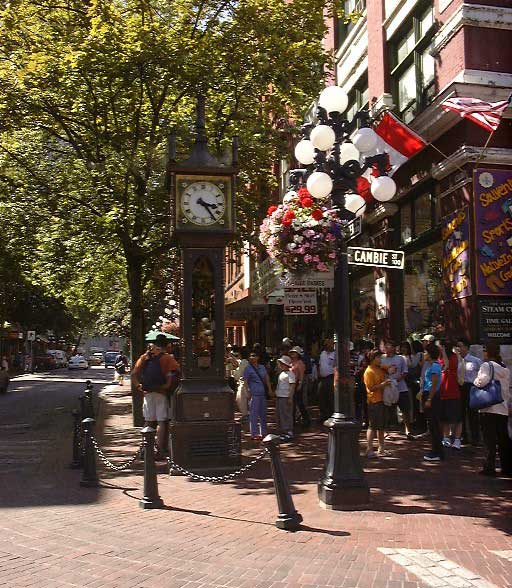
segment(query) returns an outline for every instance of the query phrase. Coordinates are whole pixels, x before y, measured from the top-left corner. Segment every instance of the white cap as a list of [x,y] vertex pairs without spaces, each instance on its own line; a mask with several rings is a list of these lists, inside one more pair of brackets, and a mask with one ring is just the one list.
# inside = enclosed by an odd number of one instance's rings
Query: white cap
[[284,355],[278,359],[278,362],[282,363],[287,366],[290,367],[291,367],[292,363],[290,356]]
[[427,334],[423,336],[422,340],[425,341],[434,342],[435,340],[435,339],[434,335],[430,334]]

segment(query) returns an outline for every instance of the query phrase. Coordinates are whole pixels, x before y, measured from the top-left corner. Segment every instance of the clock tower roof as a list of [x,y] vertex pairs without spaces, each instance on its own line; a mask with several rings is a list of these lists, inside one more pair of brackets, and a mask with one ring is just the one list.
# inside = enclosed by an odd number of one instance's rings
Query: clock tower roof
[[237,137],[233,138],[232,151],[231,157],[225,158],[219,158],[209,152],[208,145],[208,141],[206,133],[205,112],[205,95],[198,95],[196,109],[196,139],[189,158],[182,162],[178,163],[175,160],[175,137],[173,134],[170,139],[170,153],[171,169],[176,171],[181,170],[201,172],[231,174],[236,173],[236,169],[238,161],[238,144]]

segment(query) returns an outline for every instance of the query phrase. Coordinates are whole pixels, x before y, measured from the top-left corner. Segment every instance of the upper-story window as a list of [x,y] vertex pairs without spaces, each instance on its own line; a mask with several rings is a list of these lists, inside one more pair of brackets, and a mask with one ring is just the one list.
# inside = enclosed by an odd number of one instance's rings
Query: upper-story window
[[367,75],[364,75],[357,83],[353,89],[349,93],[349,101],[347,109],[344,115],[350,122],[357,112],[368,107],[369,103],[369,92]]
[[[351,21],[345,23],[345,18],[340,18],[338,21],[338,48],[341,46],[355,25],[355,23]],[[345,11],[345,15],[347,16],[356,11],[361,11],[365,9],[366,5],[366,0],[341,0],[340,3]]]
[[405,122],[409,122],[418,113],[430,103],[435,93],[435,61],[429,52],[429,45],[434,33],[433,2],[427,5],[423,4],[407,21],[390,43],[390,61],[392,69],[391,73],[394,97],[400,116]]
[[432,191],[426,191],[418,195],[413,199],[402,204],[400,211],[400,223],[401,241],[404,245],[419,237],[425,233],[437,227],[439,223],[439,211],[438,200]]

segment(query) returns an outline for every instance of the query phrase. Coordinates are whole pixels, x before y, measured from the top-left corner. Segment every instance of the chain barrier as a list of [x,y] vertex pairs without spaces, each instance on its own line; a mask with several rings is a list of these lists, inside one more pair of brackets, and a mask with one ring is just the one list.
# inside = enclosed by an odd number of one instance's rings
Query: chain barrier
[[215,483],[220,483],[234,479],[244,474],[255,466],[260,461],[265,457],[268,452],[268,448],[265,448],[252,460],[249,463],[232,473],[220,476],[206,476],[197,474],[182,467],[175,463],[168,456],[167,460],[169,467],[169,476],[172,476],[173,469],[174,470],[194,480]]
[[136,454],[128,461],[121,465],[116,465],[111,462],[105,455],[99,446],[95,438],[91,436],[92,443],[100,459],[103,463],[108,468],[115,471],[122,471],[127,469],[137,460],[142,458],[142,443]]

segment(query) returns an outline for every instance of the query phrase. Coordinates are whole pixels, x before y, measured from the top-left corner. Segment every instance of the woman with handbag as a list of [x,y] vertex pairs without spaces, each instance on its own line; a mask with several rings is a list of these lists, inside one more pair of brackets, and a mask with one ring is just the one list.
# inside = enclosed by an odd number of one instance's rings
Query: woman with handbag
[[483,468],[480,472],[481,475],[496,477],[495,461],[496,463],[496,448],[500,457],[502,476],[512,477],[512,443],[507,430],[509,410],[511,401],[510,388],[510,370],[503,366],[499,353],[499,344],[491,342],[484,347],[484,362],[481,366],[473,385],[481,389],[495,381],[499,382],[501,389],[501,397],[503,401],[480,409],[480,416],[483,439],[486,450],[486,457]]
[[252,352],[249,357],[249,364],[245,369],[243,373],[243,379],[247,385],[248,396],[249,400],[249,414],[250,432],[252,440],[261,440],[267,433],[267,424],[266,413],[267,409],[266,392],[266,387],[271,394],[271,386],[269,377],[265,367],[259,364],[259,357],[256,353]]

